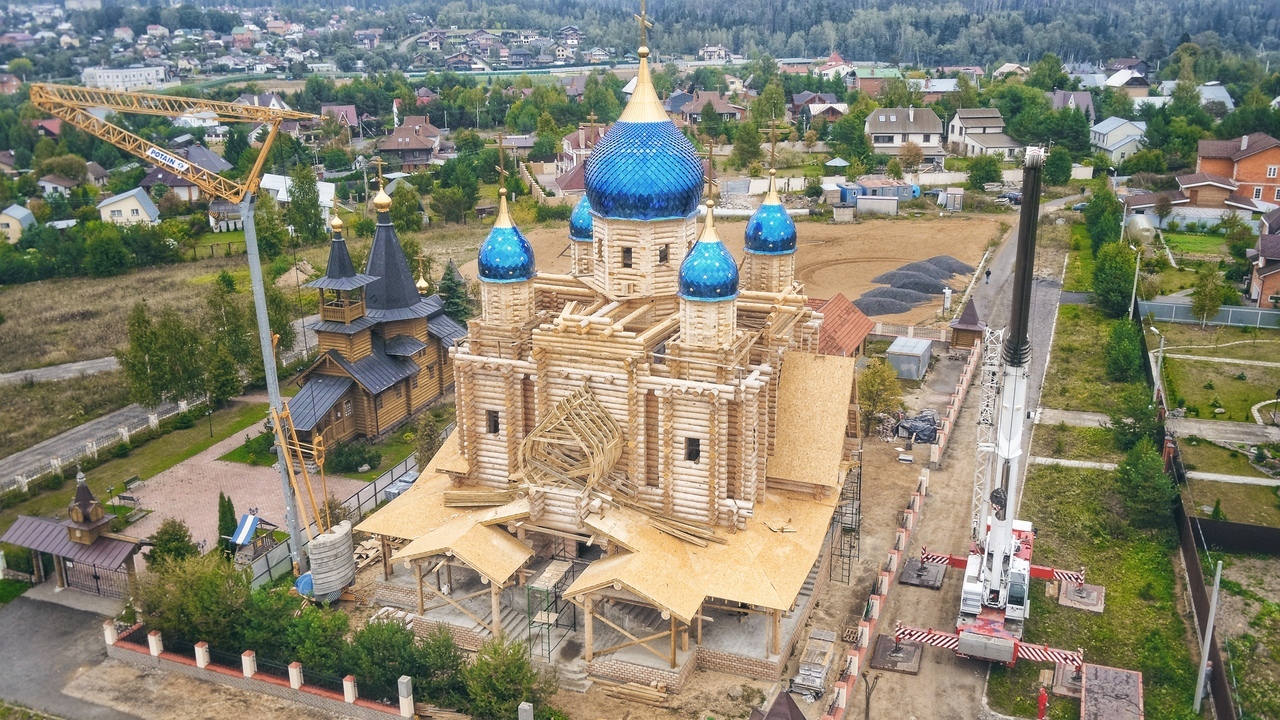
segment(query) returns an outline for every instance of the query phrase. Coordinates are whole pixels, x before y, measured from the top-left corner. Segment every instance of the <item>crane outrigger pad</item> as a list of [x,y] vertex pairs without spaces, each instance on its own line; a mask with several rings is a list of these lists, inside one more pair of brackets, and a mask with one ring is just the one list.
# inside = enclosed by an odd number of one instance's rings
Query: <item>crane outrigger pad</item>
[[947,565],[930,562],[925,562],[914,558],[906,560],[898,579],[901,584],[937,590],[942,588]]

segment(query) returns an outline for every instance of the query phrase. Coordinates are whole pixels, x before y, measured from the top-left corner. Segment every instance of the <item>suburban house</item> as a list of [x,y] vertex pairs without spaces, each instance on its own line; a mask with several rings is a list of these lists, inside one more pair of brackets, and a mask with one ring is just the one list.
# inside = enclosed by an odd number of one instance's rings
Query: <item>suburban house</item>
[[109,173],[99,164],[91,160],[86,163],[86,169],[88,180],[95,186],[99,188],[105,187],[109,178]]
[[698,52],[699,59],[703,61],[718,62],[728,61],[731,57],[731,53],[729,49],[722,45],[709,45],[701,48]]
[[163,186],[167,192],[173,194],[184,202],[192,202],[200,200],[202,196],[199,186],[187,179],[173,173],[163,167],[153,167],[139,184],[149,195],[156,196],[156,186]]
[[1247,251],[1247,258],[1251,264],[1251,273],[1248,285],[1247,294],[1250,302],[1260,308],[1280,308],[1280,234],[1261,234],[1254,249]]
[[292,109],[283,99],[279,94],[273,93],[264,93],[262,94],[241,94],[234,103],[238,104],[270,108],[277,110],[290,110]]
[[820,103],[833,104],[839,102],[837,95],[833,93],[816,93],[809,91],[801,91],[793,95],[791,109],[795,115],[799,115],[804,107],[811,104]]
[[1006,62],[994,71],[992,75],[993,79],[1002,79],[1011,75],[1024,78],[1030,74],[1030,68],[1016,63]]
[[[1213,102],[1221,103],[1227,112],[1234,111],[1236,106],[1226,87],[1216,81],[1198,85],[1196,89],[1200,97],[1201,106],[1206,106]],[[1177,86],[1178,81],[1174,80],[1162,81],[1158,87],[1161,96],[1168,102]]]
[[1280,209],[1276,209],[1265,214],[1261,217],[1259,229],[1261,234],[1267,234],[1280,235]]
[[1142,121],[1132,121],[1113,116],[1102,121],[1092,127],[1090,133],[1090,142],[1094,152],[1106,154],[1113,162],[1120,163],[1142,149],[1147,124]]
[[1055,90],[1044,94],[1049,98],[1053,111],[1068,110],[1078,110],[1083,113],[1090,124],[1095,122],[1095,113],[1092,94],[1086,91],[1071,91]]
[[21,88],[22,80],[15,75],[8,73],[0,73],[0,94],[7,95],[11,95],[17,92]]
[[1238,208],[1251,213],[1263,209],[1251,199],[1239,192],[1240,186],[1231,178],[1211,173],[1199,172],[1176,177],[1180,191],[1187,196],[1191,207],[1200,208]]
[[1147,76],[1150,70],[1149,65],[1143,60],[1136,58],[1117,58],[1107,62],[1103,69],[1109,73],[1114,73],[1123,70],[1131,71],[1143,76]]
[[426,116],[406,116],[402,124],[378,142],[378,153],[399,159],[402,171],[413,172],[427,168],[434,154],[438,151],[441,140],[441,131],[430,123]]
[[37,182],[42,195],[48,195],[56,193],[65,197],[70,195],[71,190],[81,183],[69,178],[54,174],[42,176]]
[[19,174],[16,160],[16,156],[13,150],[0,151],[0,173],[11,177],[15,177]]
[[1233,191],[1239,198],[1252,200],[1256,209],[1264,211],[1273,209],[1280,204],[1280,141],[1264,133],[1255,133],[1230,140],[1201,140],[1198,145],[1197,172],[1217,175],[1228,179],[1237,186]]
[[829,124],[838,121],[848,113],[848,105],[842,102],[837,103],[812,103],[804,106],[799,115],[807,127],[817,118],[823,118]]
[[728,103],[718,92],[710,91],[698,91],[694,93],[693,98],[680,109],[681,115],[685,122],[697,123],[702,121],[702,113],[709,102],[722,121],[727,120],[741,120],[745,113],[745,108]]
[[[293,181],[290,176],[265,173],[261,176],[259,187],[261,191],[270,195],[274,201],[282,205],[286,205],[291,202],[290,192],[292,187]],[[317,187],[319,203],[324,220],[328,224],[329,217],[334,207],[336,192],[336,186],[333,182],[317,181]]]
[[358,130],[360,125],[358,114],[354,105],[349,104],[345,105],[329,103],[322,103],[321,108],[320,115],[332,117],[335,121],[348,128],[354,130]]
[[125,225],[129,225],[141,223],[154,224],[159,221],[159,211],[144,189],[140,187],[102,200],[97,205],[102,221]]
[[902,78],[901,72],[895,67],[879,67],[857,66],[853,71],[845,76],[846,85],[874,96],[879,94],[885,81],[889,79]]
[[911,91],[921,93],[923,104],[932,104],[948,94],[959,92],[959,80],[952,78],[926,78],[919,79],[914,78],[906,80]]
[[14,204],[0,212],[0,231],[5,237],[9,244],[17,243],[25,229],[35,223],[35,219],[31,211],[20,205]]
[[972,108],[958,110],[948,126],[948,140],[954,151],[965,156],[973,156],[983,154],[996,155],[1006,159],[1013,159],[1024,147],[1005,133],[1005,123],[999,110],[994,108]]
[[585,162],[595,144],[602,139],[610,126],[599,124],[580,124],[577,130],[566,135],[562,140],[562,150],[560,158],[560,172],[564,172]]
[[924,162],[941,165],[946,154],[942,145],[944,128],[941,120],[931,108],[878,108],[868,115],[865,124],[865,132],[871,136],[874,153],[898,156],[902,144],[909,141],[919,146],[924,154]]
[[1144,97],[1150,94],[1150,84],[1144,75],[1133,70],[1122,69],[1109,76],[1105,82],[1105,86],[1125,93],[1133,98]]

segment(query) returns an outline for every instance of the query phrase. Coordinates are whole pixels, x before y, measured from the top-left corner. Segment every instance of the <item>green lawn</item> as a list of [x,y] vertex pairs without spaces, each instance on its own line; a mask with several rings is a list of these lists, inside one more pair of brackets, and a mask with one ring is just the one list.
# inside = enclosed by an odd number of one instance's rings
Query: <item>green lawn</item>
[[1144,383],[1120,384],[1109,382],[1105,369],[1104,346],[1115,320],[1108,319],[1095,307],[1088,305],[1060,305],[1051,359],[1041,396],[1043,406],[1069,410],[1109,412],[1123,391],[1129,387],[1145,387]]
[[1181,290],[1185,290],[1193,287],[1196,280],[1196,274],[1194,270],[1186,266],[1178,268],[1167,268],[1157,276],[1157,292],[1161,295],[1171,295]]
[[1184,505],[1190,514],[1205,518],[1210,517],[1215,503],[1219,504],[1228,521],[1275,527],[1280,527],[1280,499],[1275,488],[1266,486],[1195,480],[1188,480],[1189,488],[1183,492]]
[[[15,580],[4,579],[0,579],[0,605],[6,604],[22,594],[26,590],[31,586],[27,583]],[[0,718],[5,717],[1,713]]]
[[[1031,591],[1032,606],[1025,633],[1026,641],[1067,649],[1082,647],[1087,662],[1142,671],[1145,717],[1166,720],[1191,720],[1195,675],[1188,630],[1181,617],[1175,597],[1176,579],[1172,559],[1176,549],[1173,526],[1154,531],[1132,529],[1122,517],[1123,507],[1115,473],[1054,466],[1035,466],[1030,469],[1021,518],[1033,522],[1037,528],[1036,563],[1065,568],[1086,567],[1089,581],[1106,587],[1106,610],[1101,615],[1059,606],[1055,598],[1045,598],[1044,582],[1034,581]],[[1011,668],[992,665],[987,694],[993,710],[1021,717],[1035,717],[1040,664],[1024,661]],[[1048,717],[1058,720],[1079,718],[1079,701],[1051,696]]]
[[[1166,337],[1166,345],[1169,353],[1276,362],[1280,355],[1280,330],[1263,328],[1259,329],[1221,326],[1207,326],[1203,330],[1196,324],[1157,323],[1156,328]],[[1153,350],[1158,346],[1159,339],[1149,334],[1148,341]]]
[[1163,232],[1163,238],[1173,253],[1185,253],[1209,255],[1227,255],[1227,250],[1224,238],[1219,235],[1209,235]]
[[[1277,388],[1280,388],[1280,368],[1250,366],[1188,360],[1166,357],[1163,362],[1165,382],[1168,394],[1176,405],[1185,405],[1189,416],[1205,419],[1216,419],[1243,422],[1254,422],[1249,408],[1262,401],[1275,398]],[[1223,408],[1224,413],[1215,413],[1217,407]]]
[[[216,443],[246,429],[265,418],[266,403],[248,403],[236,402],[206,418],[200,418],[192,428],[177,430],[142,445],[123,458],[110,460],[86,473],[90,488],[101,501],[106,502],[109,488],[114,485],[119,493],[125,480],[135,475],[147,479],[206,449]],[[74,493],[75,482],[66,482],[61,490],[43,494],[0,512],[0,532],[7,529],[19,515],[50,516],[64,512]],[[212,437],[210,433],[210,419],[212,423]]]
[[[258,466],[269,467],[275,464],[276,455],[270,452],[269,447],[275,440],[265,432],[261,435],[268,435],[268,440],[257,439],[262,436],[255,437],[251,432],[245,432],[245,443],[237,447],[219,458],[220,460]],[[263,450],[264,442],[269,449]],[[255,448],[251,449],[249,444],[255,444]]]
[[1064,291],[1083,292],[1092,291],[1094,267],[1095,262],[1086,226],[1081,224],[1071,226],[1070,242],[1071,248],[1063,287]]
[[1254,468],[1246,452],[1221,446],[1195,436],[1188,436],[1179,443],[1179,448],[1187,470],[1251,477],[1269,478],[1270,476]]
[[1031,452],[1035,456],[1102,462],[1119,462],[1124,455],[1115,448],[1111,430],[1103,427],[1085,427],[1069,426],[1064,423],[1056,425],[1038,425],[1035,429]]

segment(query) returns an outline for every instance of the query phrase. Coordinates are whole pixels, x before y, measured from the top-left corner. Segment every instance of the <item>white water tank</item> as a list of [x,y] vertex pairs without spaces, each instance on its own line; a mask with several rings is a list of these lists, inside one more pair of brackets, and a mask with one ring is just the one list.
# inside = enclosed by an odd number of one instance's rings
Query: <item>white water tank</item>
[[344,521],[312,540],[309,546],[309,555],[313,580],[313,592],[316,599],[323,600],[336,598],[343,590],[354,582],[355,574],[355,564],[351,523]]

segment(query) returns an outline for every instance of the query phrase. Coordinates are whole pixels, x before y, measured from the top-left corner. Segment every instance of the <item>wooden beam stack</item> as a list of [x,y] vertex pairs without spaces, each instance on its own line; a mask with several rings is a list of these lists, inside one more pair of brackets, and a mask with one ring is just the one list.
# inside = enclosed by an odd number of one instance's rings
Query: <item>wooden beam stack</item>
[[661,684],[643,685],[634,682],[620,683],[614,681],[593,677],[592,681],[603,686],[605,694],[611,698],[644,704],[654,707],[667,707],[667,702],[669,695],[666,691],[666,686]]

